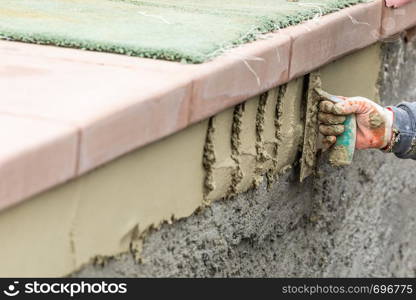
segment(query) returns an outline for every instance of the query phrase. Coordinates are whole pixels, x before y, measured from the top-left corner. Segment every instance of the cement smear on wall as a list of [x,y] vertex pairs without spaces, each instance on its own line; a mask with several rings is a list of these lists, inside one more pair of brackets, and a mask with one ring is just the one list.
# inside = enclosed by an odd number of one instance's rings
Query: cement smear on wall
[[[92,261],[102,262],[105,257],[111,257],[124,252],[131,252],[137,262],[142,260],[141,252],[142,242],[148,231],[165,223],[189,216],[198,209],[210,204],[215,200],[237,194],[259,185],[267,172],[270,180],[294,163],[303,130],[301,116],[302,78],[281,88],[277,88],[270,91],[161,141],[134,152],[71,182],[35,197],[0,214],[0,237],[6,246],[0,248],[1,269],[0,276],[63,276]],[[24,255],[29,251],[31,255]]]
[[204,157],[211,157],[205,160],[204,165],[207,171],[205,197],[207,203],[237,194],[259,185],[266,174],[270,180],[294,163],[300,140],[303,135],[302,102],[303,80],[301,78],[281,87],[276,88],[211,118],[210,126],[208,130],[206,151]]
[[205,173],[202,167],[202,158],[208,122],[204,121],[168,138],[127,155],[107,165],[66,184],[28,200],[21,204],[0,213],[0,238],[2,242],[0,249],[0,276],[10,277],[23,276],[62,276],[74,271],[84,264],[101,257],[110,256],[131,250],[135,255],[139,253],[142,235],[151,228],[157,228],[162,223],[189,216],[198,208],[203,205],[203,184]]
[[[4,246],[0,247],[1,276],[55,276],[64,275],[91,261],[96,261],[85,268],[77,275],[87,276],[292,276],[386,274],[394,269],[409,275],[413,267],[415,242],[410,233],[415,230],[414,218],[409,209],[413,192],[405,171],[392,180],[392,171],[406,169],[403,161],[392,167],[383,154],[376,152],[357,153],[356,162],[351,168],[335,170],[327,167],[322,159],[321,177],[309,178],[304,184],[300,184],[296,163],[303,134],[302,106],[303,80],[299,79],[280,87],[161,141],[134,152],[70,183],[43,194],[0,214],[0,237]],[[349,73],[349,63],[340,62],[337,70],[340,74]],[[378,268],[379,262],[394,261],[398,266]],[[387,258],[400,245],[402,250],[397,259]],[[213,201],[222,197],[228,198],[236,194],[231,201]],[[288,167],[293,167],[284,175],[276,176]],[[360,81],[350,88],[358,88],[366,81]],[[354,61],[357,53],[345,59]],[[392,222],[398,215],[400,222]],[[120,252],[131,252],[116,257]]]
[[[142,264],[135,263],[131,255],[125,254],[102,265],[91,265],[74,275],[82,276],[309,276],[416,276],[416,232],[414,171],[415,162],[396,159],[393,155],[387,155],[377,151],[357,151],[354,163],[351,167],[335,169],[326,164],[326,157],[320,158],[317,176],[309,178],[300,185],[298,167],[292,168],[276,182],[263,181],[258,188],[239,194],[231,200],[213,202],[211,206],[171,225],[166,224],[159,230],[152,231],[144,240],[142,254],[143,260]],[[373,94],[376,81],[380,86],[380,96],[385,104],[397,103],[401,100],[416,99],[414,84],[416,77],[416,44],[406,44],[400,40],[383,45],[382,58],[383,67],[381,74],[372,74],[372,89],[364,89],[363,85],[368,86],[368,80],[354,81],[354,87],[370,99]],[[351,73],[348,68],[359,53],[334,63],[344,66],[336,74],[341,77]],[[333,85],[325,87],[332,92],[338,93]],[[376,45],[372,51],[381,53]]]
[[322,88],[328,92],[335,95],[341,95],[347,97],[362,96],[377,102],[380,102],[379,88],[380,74],[381,49],[379,44],[374,44],[374,45],[366,48],[354,54],[354,60],[349,56],[339,59],[336,63],[327,65],[321,69]]

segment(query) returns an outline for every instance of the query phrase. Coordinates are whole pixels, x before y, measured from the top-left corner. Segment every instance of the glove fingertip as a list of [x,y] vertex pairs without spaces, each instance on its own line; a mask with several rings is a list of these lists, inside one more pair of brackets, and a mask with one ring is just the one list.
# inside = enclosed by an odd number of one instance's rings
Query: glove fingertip
[[345,114],[345,108],[344,103],[338,103],[333,106],[333,112],[336,114],[342,115]]

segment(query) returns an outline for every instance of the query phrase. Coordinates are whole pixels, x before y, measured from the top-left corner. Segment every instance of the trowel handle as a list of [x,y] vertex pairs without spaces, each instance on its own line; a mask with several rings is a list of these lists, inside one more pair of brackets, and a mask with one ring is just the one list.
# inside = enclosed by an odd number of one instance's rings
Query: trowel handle
[[344,133],[337,137],[337,140],[335,146],[331,151],[344,151],[345,155],[339,155],[336,157],[343,159],[338,159],[338,165],[343,166],[350,165],[353,159],[355,149],[356,141],[356,132],[357,128],[356,117],[355,113],[347,116],[345,121],[343,124],[345,128]]

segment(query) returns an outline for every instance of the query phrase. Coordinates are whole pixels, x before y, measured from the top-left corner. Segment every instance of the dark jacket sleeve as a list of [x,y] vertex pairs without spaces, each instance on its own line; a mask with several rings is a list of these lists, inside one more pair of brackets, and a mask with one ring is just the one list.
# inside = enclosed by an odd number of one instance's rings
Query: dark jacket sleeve
[[394,107],[390,107],[394,113],[394,120],[393,125],[394,139],[392,151],[397,157],[405,159],[416,159],[416,102],[404,102]]

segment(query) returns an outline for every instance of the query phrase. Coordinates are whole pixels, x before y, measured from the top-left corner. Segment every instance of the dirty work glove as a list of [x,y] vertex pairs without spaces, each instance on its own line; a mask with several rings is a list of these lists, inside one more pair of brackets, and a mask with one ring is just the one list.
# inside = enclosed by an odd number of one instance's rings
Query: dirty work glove
[[384,149],[390,144],[392,136],[393,116],[393,112],[389,109],[381,106],[368,99],[361,97],[344,98],[340,97],[346,101],[335,104],[329,101],[322,101],[320,104],[320,111],[318,117],[321,123],[319,130],[324,135],[323,144],[326,149],[333,145],[336,141],[336,136],[344,133],[344,127],[342,124],[345,120],[345,115],[356,113],[357,127],[356,149],[367,149],[371,148]]

